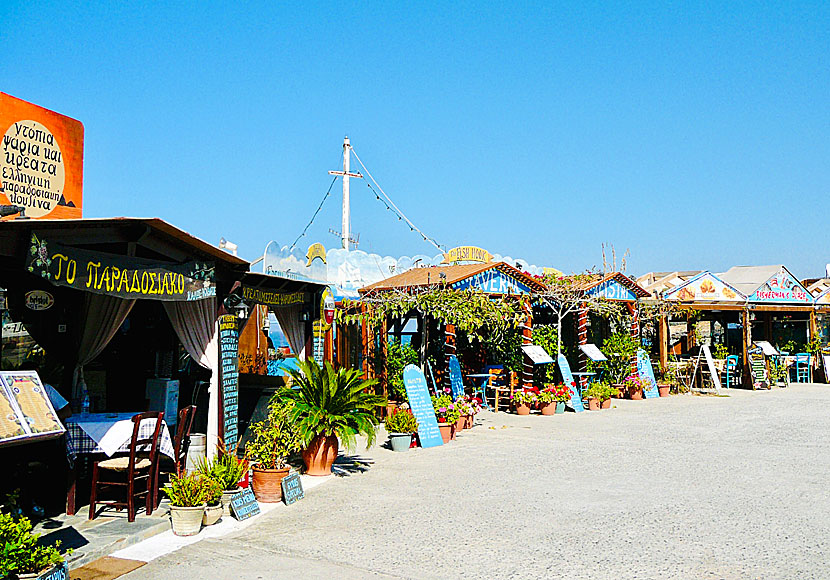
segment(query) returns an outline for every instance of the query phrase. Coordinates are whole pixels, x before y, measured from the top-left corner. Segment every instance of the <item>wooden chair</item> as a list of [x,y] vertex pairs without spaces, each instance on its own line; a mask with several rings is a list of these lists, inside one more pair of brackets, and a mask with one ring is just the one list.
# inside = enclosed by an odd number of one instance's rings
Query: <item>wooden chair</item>
[[[137,511],[136,499],[145,496],[146,515],[150,515],[155,505],[154,493],[157,491],[159,434],[163,424],[163,412],[147,412],[133,416],[133,431],[130,443],[129,455],[93,462],[89,515],[90,521],[96,517],[96,504],[127,508],[128,522],[134,522]],[[126,492],[126,500],[98,500],[98,492],[111,488],[121,489]],[[150,438],[139,439],[141,422],[145,420],[156,420],[155,427]]]
[[492,398],[493,402],[492,408],[497,413],[502,405],[509,411],[512,401],[512,396],[518,381],[518,376],[514,373],[509,374],[502,368],[492,368],[488,370],[489,376],[485,390],[485,395],[488,399]]
[[179,410],[176,434],[174,440],[174,455],[175,459],[171,461],[166,461],[164,457],[159,457],[159,476],[156,480],[156,488],[154,492],[155,502],[155,507],[157,507],[160,501],[158,482],[160,477],[165,476],[169,477],[171,474],[180,475],[185,471],[187,455],[189,446],[189,439],[197,407],[194,405],[190,405]]

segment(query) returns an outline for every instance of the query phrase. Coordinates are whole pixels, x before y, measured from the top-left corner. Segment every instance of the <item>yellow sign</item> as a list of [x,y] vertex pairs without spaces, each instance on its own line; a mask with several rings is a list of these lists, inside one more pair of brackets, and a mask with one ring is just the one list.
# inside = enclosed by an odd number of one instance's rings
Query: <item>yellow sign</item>
[[546,276],[555,276],[560,277],[564,275],[565,274],[561,271],[555,268],[549,267],[543,267],[543,275]]
[[492,261],[493,256],[485,250],[474,246],[460,246],[452,249],[445,253],[442,262],[443,264],[464,261],[484,263],[488,263]]
[[323,245],[319,242],[311,245],[308,249],[306,256],[308,260],[307,267],[310,267],[314,259],[319,258],[325,265],[326,261],[326,251]]

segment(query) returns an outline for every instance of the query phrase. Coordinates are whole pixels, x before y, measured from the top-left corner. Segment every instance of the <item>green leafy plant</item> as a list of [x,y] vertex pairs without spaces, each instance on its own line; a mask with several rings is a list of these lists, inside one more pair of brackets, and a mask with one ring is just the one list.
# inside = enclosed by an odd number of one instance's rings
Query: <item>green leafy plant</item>
[[602,402],[619,395],[619,390],[604,382],[593,382],[583,392],[583,398],[595,398]]
[[553,403],[557,401],[556,397],[552,389],[546,388],[539,392],[536,398],[537,402],[541,405],[547,405]]
[[211,478],[206,478],[205,483],[207,490],[207,495],[206,502],[208,506],[215,506],[219,505],[224,491],[224,487],[221,482]]
[[513,394],[512,399],[515,405],[522,405],[531,406],[536,403],[537,399],[537,395],[531,391],[518,391]]
[[26,518],[21,518],[17,520],[11,515],[4,513],[0,513],[0,578],[10,577],[14,575],[38,573],[64,561],[64,557],[59,552],[60,541],[53,546],[38,546],[39,535],[31,533],[32,523]]
[[377,384],[376,379],[363,380],[359,370],[342,368],[337,370],[328,362],[322,367],[312,359],[299,362],[298,368],[290,371],[295,387],[282,389],[279,394],[281,399],[294,402],[291,416],[298,429],[302,448],[306,448],[317,435],[331,436],[337,435],[346,448],[353,449],[356,435],[361,434],[367,437],[367,447],[374,443],[376,434],[375,430],[379,422],[375,414],[375,409],[386,405],[386,399],[367,391]]
[[198,472],[178,476],[171,474],[170,483],[161,489],[170,500],[172,506],[177,507],[197,507],[206,504],[212,493],[212,480]]
[[[547,324],[543,325],[534,325],[532,329],[532,338],[533,344],[540,346],[550,355],[555,358],[558,346],[560,347],[563,354],[568,355],[568,350],[565,345],[561,345],[558,337],[557,326],[552,324]],[[552,364],[534,365],[534,381],[542,384],[551,382],[556,379],[556,365]]]
[[725,359],[729,354],[728,348],[723,344],[715,344],[712,350],[713,357],[717,359]]
[[276,396],[269,402],[268,415],[265,419],[252,424],[251,428],[253,435],[246,445],[246,458],[262,469],[281,469],[285,467],[288,457],[300,449],[301,445],[300,431],[293,418],[294,404],[290,401],[282,401]]
[[409,434],[417,432],[418,426],[418,421],[412,412],[407,409],[396,409],[385,419],[385,426],[387,433],[400,433]]
[[439,423],[455,423],[461,416],[449,393],[445,393],[439,397],[431,397],[432,403]]
[[601,350],[608,359],[605,363],[605,366],[610,382],[616,384],[622,383],[630,372],[631,365],[631,361],[636,355],[638,347],[636,342],[627,331],[622,331],[611,335],[604,343]]
[[397,340],[393,340],[387,344],[386,363],[386,371],[388,390],[390,397],[403,401],[407,400],[406,392],[403,381],[403,370],[408,364],[419,365],[419,354],[408,344],[403,344]]
[[198,461],[196,467],[198,473],[217,482],[222,486],[223,490],[229,491],[237,489],[239,481],[243,478],[249,467],[247,460],[237,458],[235,451],[231,452],[222,448],[219,453],[211,460],[202,459]]

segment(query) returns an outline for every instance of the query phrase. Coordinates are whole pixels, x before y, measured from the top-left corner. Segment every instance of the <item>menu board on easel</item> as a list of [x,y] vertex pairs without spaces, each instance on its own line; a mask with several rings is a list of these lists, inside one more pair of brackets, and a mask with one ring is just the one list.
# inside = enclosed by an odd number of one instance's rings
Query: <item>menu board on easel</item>
[[410,364],[404,368],[403,379],[409,405],[418,422],[418,434],[421,447],[425,448],[439,446],[443,444],[434,409],[423,372],[415,366]]
[[765,357],[762,348],[757,346],[747,350],[747,354],[752,381],[753,391],[760,388],[767,389],[771,388],[767,373]]
[[238,442],[238,366],[239,356],[238,347],[239,341],[238,318],[234,315],[227,314],[219,317],[219,362],[221,371],[223,411],[224,415],[223,428],[223,443],[227,449],[234,449]]
[[0,375],[0,446],[24,442],[31,440],[52,438],[61,435],[65,430],[58,419],[57,414],[36,371],[2,371]]

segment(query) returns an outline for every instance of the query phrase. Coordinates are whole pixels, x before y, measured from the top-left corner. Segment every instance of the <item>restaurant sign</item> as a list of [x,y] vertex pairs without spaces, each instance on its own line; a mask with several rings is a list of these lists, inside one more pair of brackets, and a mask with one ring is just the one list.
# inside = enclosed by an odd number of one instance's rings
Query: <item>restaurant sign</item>
[[602,298],[609,300],[632,301],[637,301],[637,295],[631,290],[615,279],[609,279],[590,289],[586,293],[588,296]]
[[683,302],[690,301],[742,302],[747,299],[742,293],[725,283],[709,271],[705,271],[696,276],[665,294],[665,299]]
[[131,299],[150,299],[166,301],[193,301],[215,297],[214,264],[207,262],[189,262],[181,264],[168,264],[132,257],[125,257],[71,247],[40,238],[33,233],[26,261],[27,270],[34,275],[40,276],[59,286],[64,286],[79,290]]
[[804,287],[787,269],[782,267],[780,271],[774,275],[752,294],[748,299],[749,302],[796,303],[810,304],[814,298]]
[[463,246],[454,248],[443,254],[442,264],[462,262],[469,262],[488,263],[492,261],[493,256],[484,249],[472,246]]
[[527,285],[497,269],[492,268],[479,273],[459,281],[453,284],[453,288],[457,290],[462,290],[470,288],[476,289],[489,294],[520,294],[529,293],[530,289]]
[[242,297],[245,302],[259,304],[275,308],[281,308],[304,304],[306,296],[305,292],[291,292],[287,293],[269,290],[261,288],[246,286],[242,285]]

